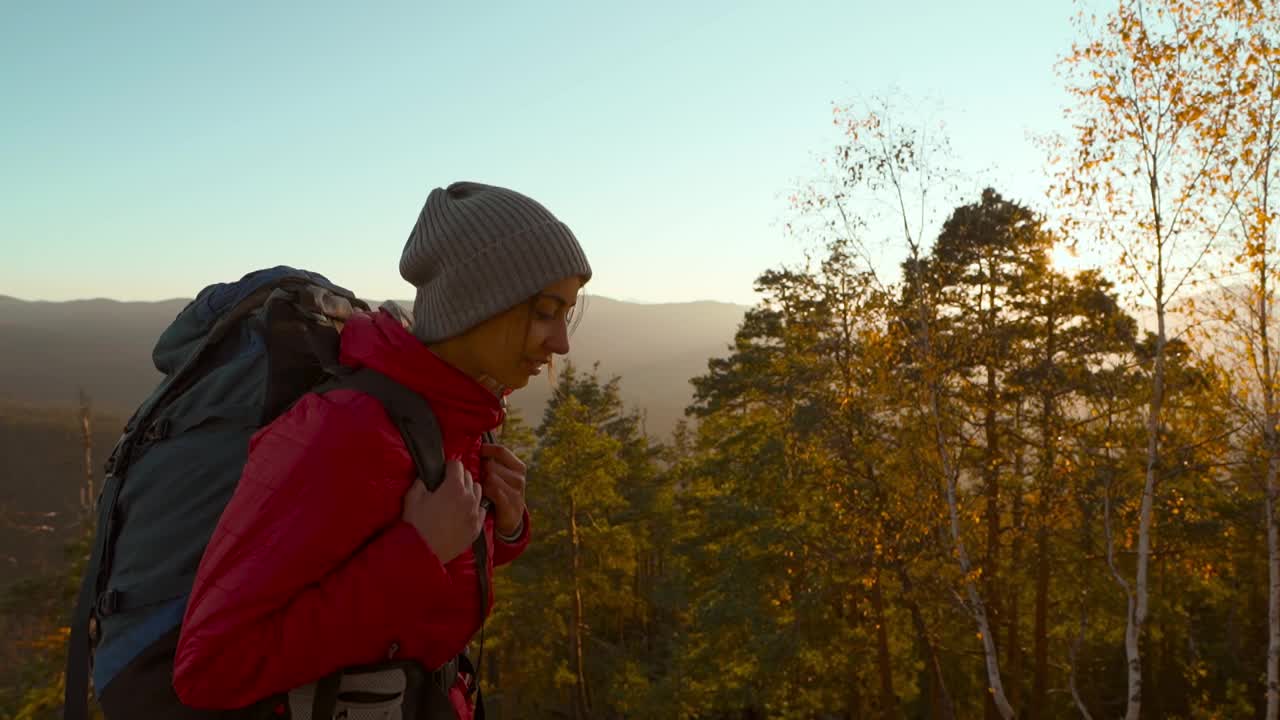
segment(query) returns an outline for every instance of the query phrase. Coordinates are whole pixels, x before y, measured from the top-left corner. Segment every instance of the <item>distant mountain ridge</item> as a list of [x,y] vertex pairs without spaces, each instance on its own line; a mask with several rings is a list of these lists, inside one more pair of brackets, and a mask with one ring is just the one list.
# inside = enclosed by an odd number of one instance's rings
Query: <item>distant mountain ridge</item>
[[[39,406],[72,406],[76,401],[78,389],[83,387],[100,411],[127,416],[161,378],[150,357],[159,332],[190,302],[187,298],[151,302],[96,299],[65,301],[28,301],[0,294],[0,400]],[[715,301],[662,304],[631,303],[590,295],[586,300],[581,321],[573,335],[569,361],[586,370],[598,363],[601,378],[621,375],[623,395],[628,405],[644,410],[649,433],[661,437],[670,432],[693,396],[689,380],[705,372],[709,358],[725,355],[747,307]],[[545,374],[512,396],[512,405],[536,425],[551,391]]]

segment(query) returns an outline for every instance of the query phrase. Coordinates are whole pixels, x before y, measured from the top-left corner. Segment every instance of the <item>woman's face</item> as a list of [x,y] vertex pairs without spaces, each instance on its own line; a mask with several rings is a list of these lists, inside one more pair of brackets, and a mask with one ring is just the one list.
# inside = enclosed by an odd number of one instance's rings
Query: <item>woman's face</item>
[[526,386],[533,376],[538,375],[554,354],[563,355],[569,352],[568,328],[582,283],[576,276],[548,285],[532,298],[486,321],[468,333],[476,369],[511,391]]

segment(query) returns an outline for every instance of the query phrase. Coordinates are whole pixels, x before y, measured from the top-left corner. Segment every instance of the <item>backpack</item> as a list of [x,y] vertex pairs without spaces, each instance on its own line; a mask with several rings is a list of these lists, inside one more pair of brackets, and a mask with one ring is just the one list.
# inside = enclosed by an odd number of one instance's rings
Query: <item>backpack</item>
[[[404,661],[347,669],[239,711],[213,713],[182,707],[172,686],[173,664],[182,617],[203,552],[239,481],[252,435],[283,413],[305,394],[353,388],[379,400],[401,433],[419,476],[434,491],[443,479],[443,459],[438,422],[422,397],[371,368],[352,372],[338,363],[340,321],[353,310],[368,311],[370,306],[317,273],[281,266],[249,273],[238,281],[206,286],[162,333],[153,352],[154,365],[166,376],[134,413],[106,463],[106,474],[97,503],[97,526],[72,622],[68,643],[64,719],[86,720],[89,673],[93,661],[112,663],[114,685],[128,672],[130,690],[117,706],[124,717],[313,718],[453,718],[446,696],[459,671],[478,677],[465,652],[434,673]],[[474,545],[477,563],[487,562],[484,533]],[[477,718],[484,718],[477,683],[473,683]],[[487,573],[479,572],[481,598],[489,593]],[[382,306],[406,319],[392,303]]]

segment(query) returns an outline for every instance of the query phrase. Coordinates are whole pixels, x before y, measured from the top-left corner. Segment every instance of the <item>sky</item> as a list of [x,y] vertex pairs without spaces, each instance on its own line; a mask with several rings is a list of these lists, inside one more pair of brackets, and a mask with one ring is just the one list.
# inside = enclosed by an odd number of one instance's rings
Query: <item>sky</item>
[[193,296],[201,287],[278,263],[312,269],[368,298],[410,298],[413,290],[397,275],[398,256],[429,190],[460,179],[507,186],[539,200],[573,229],[594,266],[590,294],[648,303],[708,300],[752,304],[752,282],[763,270],[798,261],[805,245],[785,233],[791,191],[818,175],[819,162],[838,142],[831,106],[880,96],[914,98],[936,106],[975,198],[983,184],[1039,209],[1044,205],[1043,155],[1030,136],[1064,129],[1065,90],[1053,66],[1074,40],[1071,0],[768,1],[532,2],[71,2],[48,0],[0,5],[0,294],[31,300],[84,299],[154,300]]

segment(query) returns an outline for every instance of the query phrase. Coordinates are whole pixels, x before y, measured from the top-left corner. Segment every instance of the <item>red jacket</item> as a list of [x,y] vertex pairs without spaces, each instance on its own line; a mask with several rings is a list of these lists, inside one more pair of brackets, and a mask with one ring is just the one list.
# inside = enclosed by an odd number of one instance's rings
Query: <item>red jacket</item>
[[[356,391],[304,396],[292,409],[253,436],[243,476],[214,533],[201,562],[186,611],[175,661],[174,686],[183,703],[196,708],[233,709],[317,680],[342,667],[395,659],[413,659],[434,670],[460,652],[480,627],[475,559],[470,550],[443,566],[414,527],[401,520],[403,495],[417,475],[405,444],[377,401]],[[442,361],[385,312],[352,316],[341,335],[341,361],[349,367],[372,367],[424,395],[439,420],[446,459],[458,459],[479,479],[481,434],[500,425],[504,415],[498,398],[465,374]],[[516,543],[495,542],[492,512],[484,522],[492,566],[513,561],[529,543],[529,519],[526,512],[523,535]],[[464,720],[472,716],[458,685],[454,687],[453,702]]]

